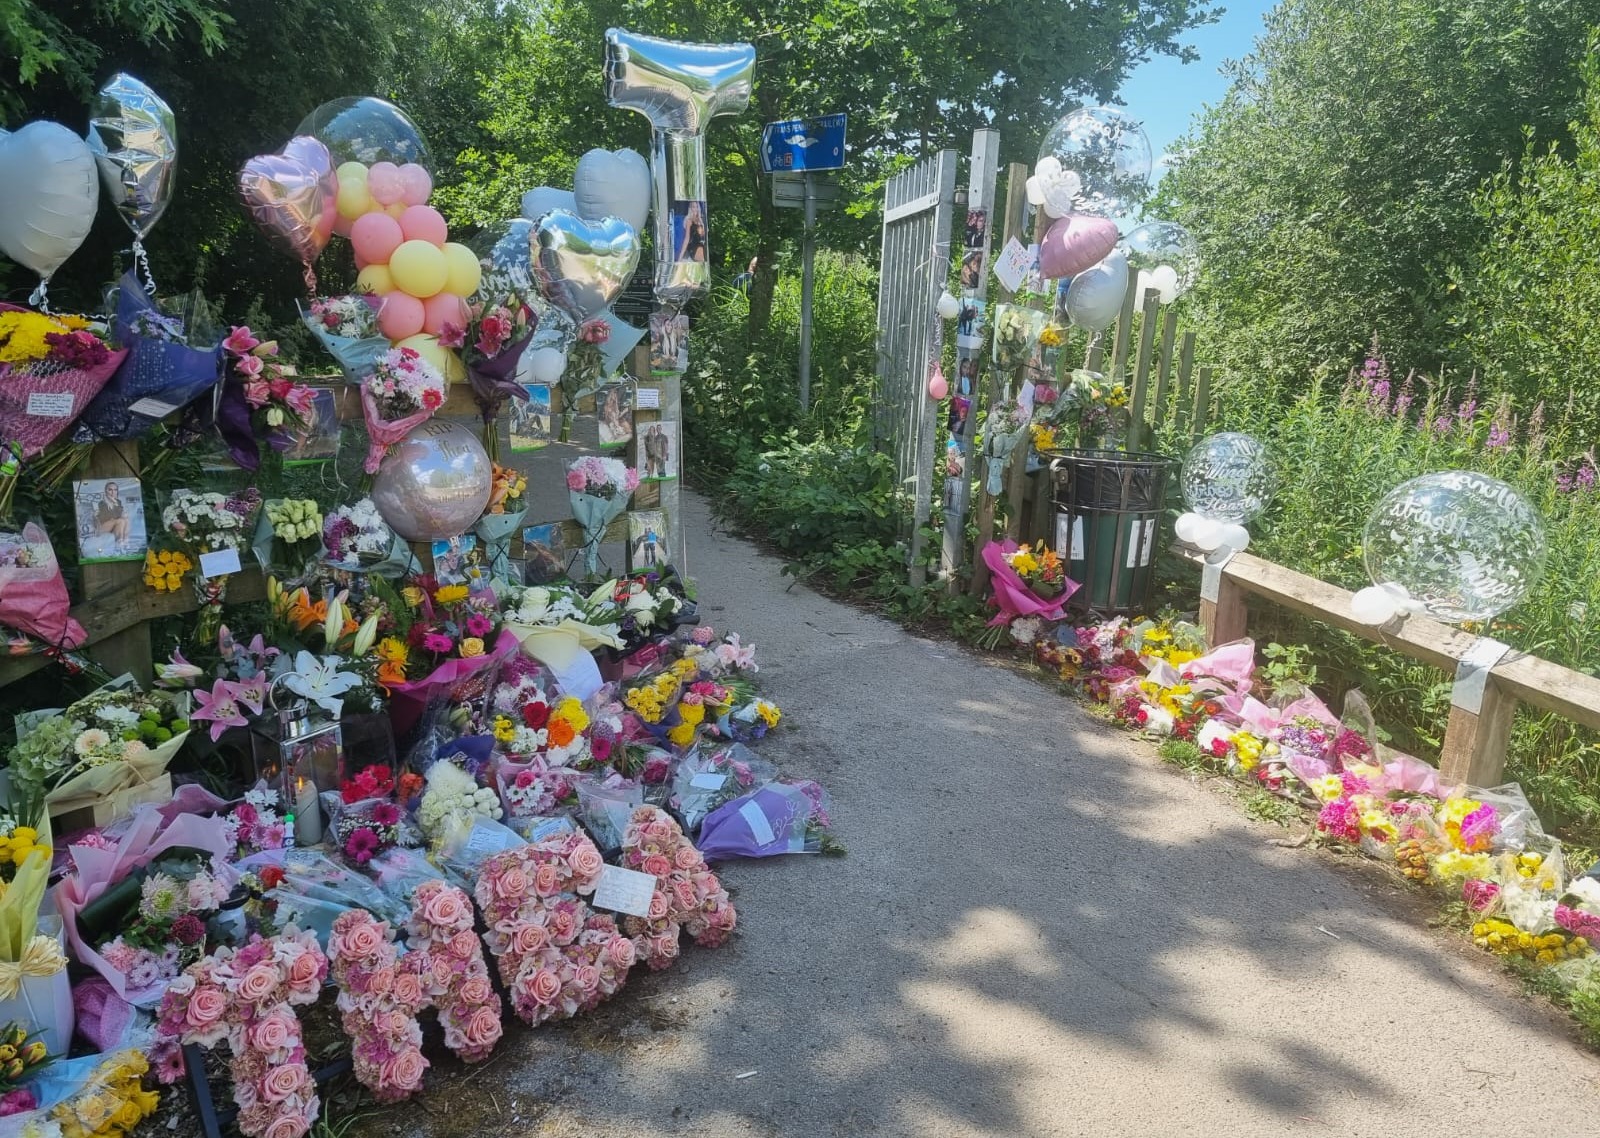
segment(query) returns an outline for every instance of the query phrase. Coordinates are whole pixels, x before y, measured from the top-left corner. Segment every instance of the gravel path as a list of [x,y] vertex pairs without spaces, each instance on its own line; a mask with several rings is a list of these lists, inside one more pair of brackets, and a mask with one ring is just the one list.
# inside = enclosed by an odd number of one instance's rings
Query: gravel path
[[780,575],[780,562],[714,529],[703,501],[688,498],[691,561],[706,619],[758,645],[765,690],[785,709],[786,725],[760,748],[786,770],[829,786],[849,856],[729,864],[723,875],[739,906],[740,936],[720,951],[689,949],[671,972],[634,976],[621,996],[576,1023],[533,1031],[518,1027],[482,1069],[441,1062],[417,1101],[367,1116],[349,1135],[652,1138],[656,1136],[1039,1136],[1429,1134],[1486,1126],[1563,1135],[1600,1133],[1600,1060],[1580,1047],[1566,1017],[1529,998],[1459,937],[1426,929],[1427,909],[1378,871],[1325,854],[1276,846],[1285,831],[1247,819],[1227,796],[1160,765],[1151,748],[1095,721],[1033,681],[814,594]]

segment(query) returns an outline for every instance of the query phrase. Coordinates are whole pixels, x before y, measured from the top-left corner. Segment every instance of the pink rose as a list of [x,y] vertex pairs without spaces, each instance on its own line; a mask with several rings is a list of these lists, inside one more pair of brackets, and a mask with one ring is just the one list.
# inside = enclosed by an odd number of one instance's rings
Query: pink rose
[[185,1014],[185,1021],[189,1028],[196,1031],[203,1031],[219,1021],[227,1008],[227,998],[223,992],[211,986],[203,986],[196,989],[190,997]]
[[485,1006],[476,1008],[465,1028],[464,1034],[467,1045],[474,1049],[485,1049],[493,1045],[502,1035],[503,1027],[499,1009]]
[[620,972],[625,972],[632,967],[636,960],[637,955],[633,941],[625,937],[617,936],[608,943],[604,950],[604,957],[610,964]]
[[367,958],[377,952],[384,939],[376,924],[369,919],[351,925],[343,931],[340,956],[356,960]]
[[600,973],[598,968],[592,965],[581,965],[575,970],[574,978],[578,985],[586,994],[593,993],[598,989],[600,981]]
[[666,856],[657,854],[647,857],[643,864],[643,871],[659,878],[666,878],[672,872],[672,863]]
[[292,988],[305,989],[315,985],[319,987],[325,974],[324,966],[319,953],[307,951],[294,958],[288,967],[288,982]]
[[559,943],[569,944],[578,931],[578,921],[572,912],[565,910],[560,910],[552,913],[548,926],[551,937]]
[[382,1064],[379,1080],[385,1089],[404,1092],[414,1091],[420,1084],[424,1073],[429,1064],[417,1048],[406,1048]]
[[393,990],[393,999],[400,1005],[413,1008],[418,1007],[423,1003],[424,993],[420,980],[414,973],[403,973],[395,978]]
[[678,907],[683,910],[692,910],[698,905],[699,897],[693,883],[682,879],[672,882],[672,891],[674,899]]
[[478,951],[478,939],[475,933],[470,929],[464,929],[454,934],[449,943],[449,950],[452,955],[461,960],[471,959]]
[[529,923],[518,927],[512,937],[513,950],[519,954],[526,955],[541,951],[549,942],[550,936],[544,927]]
[[290,1041],[290,1027],[283,1017],[274,1014],[262,1018],[247,1029],[246,1036],[250,1046],[257,1050],[268,1053],[277,1052]]
[[676,931],[669,933],[661,934],[650,938],[650,946],[649,955],[661,960],[669,960],[677,957],[679,952],[678,939]]
[[678,869],[688,871],[698,868],[703,862],[701,855],[692,845],[684,844],[678,848],[673,857],[674,866]]
[[380,997],[388,994],[393,990],[396,979],[395,971],[392,966],[386,965],[373,971],[370,976],[369,983],[369,991]]
[[470,921],[470,909],[464,895],[460,890],[453,888],[445,888],[427,898],[422,907],[422,915],[425,920],[437,928],[456,929],[465,921]]
[[556,973],[547,968],[541,968],[536,970],[527,982],[526,989],[533,1000],[542,1005],[547,1006],[553,1005],[560,995],[562,984]]
[[598,878],[604,866],[603,858],[596,847],[591,843],[585,843],[573,852],[569,859],[569,864],[574,875],[582,882],[592,882]]
[[262,1134],[262,1138],[301,1138],[309,1132],[309,1122],[299,1111],[277,1116]]
[[459,1003],[467,1005],[476,1005],[488,1003],[493,993],[493,989],[488,979],[483,976],[472,976],[463,982],[456,991],[456,997]]
[[261,963],[249,969],[238,983],[237,993],[240,998],[251,1003],[258,1003],[264,1000],[275,991],[281,980],[279,969],[273,964]]
[[670,904],[665,894],[659,888],[652,897],[647,916],[650,921],[661,921],[666,919],[670,912]]
[[506,901],[520,901],[525,897],[529,886],[527,875],[520,866],[513,865],[506,868],[494,879],[493,887],[496,897]]
[[261,1098],[268,1103],[278,1103],[299,1092],[308,1078],[308,1073],[303,1064],[284,1064],[270,1068],[261,1081]]
[[539,866],[533,876],[533,888],[536,894],[543,897],[549,897],[558,894],[562,891],[563,882],[561,873],[555,865],[550,863],[546,863]]

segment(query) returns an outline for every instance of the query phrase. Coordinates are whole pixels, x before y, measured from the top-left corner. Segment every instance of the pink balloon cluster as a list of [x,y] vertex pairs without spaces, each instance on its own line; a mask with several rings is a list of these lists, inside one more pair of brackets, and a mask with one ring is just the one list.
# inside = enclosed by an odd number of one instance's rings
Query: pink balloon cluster
[[433,188],[430,174],[415,162],[400,166],[382,160],[369,167],[354,160],[338,166],[337,215],[333,231],[350,238],[358,269],[357,290],[384,298],[377,317],[381,333],[395,343],[425,333],[436,337],[447,323],[464,328],[468,319],[467,297],[477,291],[481,269],[477,258],[468,247],[448,241],[448,226],[440,212],[426,204]]

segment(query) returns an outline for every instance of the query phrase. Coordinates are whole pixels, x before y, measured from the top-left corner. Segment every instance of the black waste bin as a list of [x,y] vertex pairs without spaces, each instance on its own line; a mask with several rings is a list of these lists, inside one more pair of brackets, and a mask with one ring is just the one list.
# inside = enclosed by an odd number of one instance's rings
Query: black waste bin
[[1143,612],[1151,594],[1167,477],[1173,460],[1151,453],[1083,449],[1062,452],[1050,461],[1056,508],[1055,549],[1068,565],[1069,576],[1082,585],[1069,602],[1072,608],[1111,615]]

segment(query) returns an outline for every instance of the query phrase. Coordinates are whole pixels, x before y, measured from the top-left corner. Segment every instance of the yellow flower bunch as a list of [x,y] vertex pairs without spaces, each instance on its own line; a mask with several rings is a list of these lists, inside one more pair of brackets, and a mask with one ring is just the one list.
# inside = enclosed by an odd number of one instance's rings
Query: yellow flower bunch
[[698,674],[699,668],[698,663],[693,659],[685,657],[674,662],[670,669],[672,673],[682,680],[688,681]]
[[45,338],[51,334],[59,334],[88,328],[88,322],[77,316],[53,316],[31,311],[0,312],[0,363],[23,364],[43,359],[49,355],[51,349]]
[[1462,822],[1465,818],[1480,808],[1482,804],[1476,800],[1459,797],[1453,797],[1445,801],[1439,816],[1440,823],[1451,843],[1458,850],[1466,850],[1460,831]]
[[132,1131],[146,1117],[156,1109],[160,1095],[142,1090],[141,1080],[148,1071],[148,1063],[136,1050],[119,1052],[98,1066],[83,1091],[53,1108],[52,1118],[60,1124],[63,1138],[121,1138]]
[[1122,384],[1117,384],[1112,387],[1105,400],[1106,405],[1111,408],[1120,408],[1126,406],[1129,398],[1126,387]]
[[677,693],[679,678],[675,673],[676,665],[673,670],[663,673],[650,683],[631,689],[624,698],[625,705],[647,723],[659,723]]
[[[1542,854],[1530,851],[1516,855],[1514,864],[1517,875],[1522,879],[1529,880],[1541,876],[1544,859]],[[1539,885],[1541,889],[1552,889],[1556,886],[1550,874],[1544,874],[1541,879]]]
[[448,605],[457,603],[466,599],[469,594],[469,587],[464,584],[452,584],[439,587],[434,594],[434,601],[441,605]]
[[159,592],[170,592],[179,589],[186,575],[193,567],[193,561],[185,554],[178,551],[163,551],[147,550],[143,574],[143,583]]
[[493,735],[497,742],[504,745],[512,742],[515,734],[515,725],[509,717],[502,715],[497,715],[493,722]]
[[1040,334],[1039,343],[1043,348],[1059,348],[1066,342],[1066,330],[1057,324],[1051,323],[1046,326]]
[[43,853],[47,859],[53,855],[51,846],[39,842],[37,829],[26,826],[16,826],[8,836],[0,839],[0,866],[11,865],[20,866],[30,854],[36,851]]
[[765,700],[756,700],[756,713],[766,724],[770,728],[776,727],[781,719],[782,712],[777,705]]
[[565,720],[571,725],[574,732],[580,734],[590,726],[590,719],[583,707],[582,702],[576,698],[570,696],[561,700],[555,707],[552,714]]
[[1493,860],[1488,854],[1463,852],[1452,849],[1440,853],[1433,863],[1432,869],[1435,875],[1444,882],[1463,881],[1471,879],[1491,879],[1493,872]]
[[1039,563],[1030,547],[1022,547],[1010,555],[1007,560],[1012,569],[1022,576],[1038,572],[1039,568]]
[[1554,964],[1566,959],[1581,957],[1591,950],[1586,938],[1558,932],[1536,935],[1523,932],[1510,922],[1498,919],[1488,919],[1473,925],[1472,932],[1474,943],[1496,955],[1517,956],[1543,964]]
[[668,729],[667,736],[672,745],[682,748],[689,746],[693,741],[696,730],[696,725],[685,722]]
[[1044,424],[1035,424],[1030,427],[1034,449],[1041,452],[1055,449],[1057,445],[1058,433],[1054,427]]
[[1360,824],[1363,834],[1381,842],[1393,841],[1399,835],[1396,825],[1386,812],[1380,809],[1367,809],[1360,814]]
[[1329,802],[1341,797],[1344,793],[1344,783],[1338,774],[1328,774],[1315,779],[1310,783],[1310,788],[1317,799],[1324,803]]

